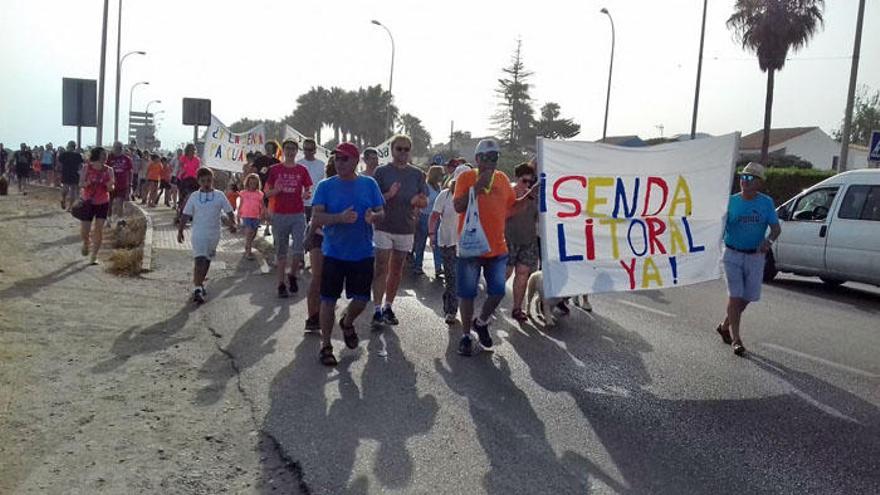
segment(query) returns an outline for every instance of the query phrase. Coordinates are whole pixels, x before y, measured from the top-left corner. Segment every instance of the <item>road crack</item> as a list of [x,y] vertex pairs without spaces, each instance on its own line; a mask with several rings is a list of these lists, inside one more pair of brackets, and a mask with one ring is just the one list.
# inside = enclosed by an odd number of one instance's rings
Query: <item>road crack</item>
[[268,444],[268,451],[276,456],[282,468],[295,479],[301,493],[308,495],[311,491],[304,479],[304,474],[301,464],[290,457],[279,440],[270,432],[260,426],[256,403],[249,395],[243,386],[241,378],[242,374],[235,355],[220,345],[222,335],[208,325],[208,330],[215,339],[214,343],[217,350],[226,357],[229,364],[235,375],[235,381],[238,392],[242,398],[248,405],[250,412],[250,418],[254,428],[260,436],[260,445]]

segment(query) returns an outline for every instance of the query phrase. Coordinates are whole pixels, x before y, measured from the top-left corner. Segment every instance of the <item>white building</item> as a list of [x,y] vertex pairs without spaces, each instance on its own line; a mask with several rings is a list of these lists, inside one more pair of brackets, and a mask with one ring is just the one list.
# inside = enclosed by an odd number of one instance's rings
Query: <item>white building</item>
[[[785,128],[771,129],[769,150],[770,154],[793,155],[812,163],[814,169],[823,170],[837,169],[841,145],[818,127],[799,127],[795,128]],[[742,137],[740,145],[740,155],[760,155],[763,137],[763,129]],[[851,145],[849,150],[847,170],[863,168],[868,168],[867,153],[867,148],[863,146]]]

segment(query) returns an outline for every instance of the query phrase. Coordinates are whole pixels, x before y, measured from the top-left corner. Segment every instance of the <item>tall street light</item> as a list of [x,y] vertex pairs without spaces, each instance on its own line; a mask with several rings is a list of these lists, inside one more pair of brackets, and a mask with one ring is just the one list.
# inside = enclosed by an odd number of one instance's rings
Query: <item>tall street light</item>
[[392,50],[390,71],[388,91],[389,91],[389,101],[387,110],[386,129],[391,130],[391,109],[393,97],[392,89],[395,53],[395,45],[393,36],[389,28],[377,20],[371,20],[372,24],[382,27],[388,34],[390,38]]
[[130,92],[129,107],[129,116],[128,123],[129,121],[128,127],[129,127],[127,139],[129,143],[131,139],[130,131],[131,127],[131,116],[132,108],[133,92],[135,88],[141,85],[147,85],[151,84],[147,81],[141,81],[132,85]]
[[[115,97],[115,108],[114,131],[114,142],[119,140],[119,116],[120,96],[121,70],[122,64],[129,55],[145,55],[146,51],[132,51],[127,53],[120,58],[118,52],[117,55],[116,80]],[[121,0],[120,1],[120,9],[121,7]],[[121,29],[121,22],[120,27]]]
[[103,9],[103,18],[102,31],[99,72],[98,106],[97,111],[96,134],[96,146],[102,146],[103,130],[104,97],[105,85],[106,57],[107,34],[108,14],[108,8],[109,0],[104,0]]
[[611,51],[611,55],[609,67],[609,71],[607,91],[605,115],[603,129],[603,136],[602,141],[605,142],[607,133],[607,126],[609,109],[612,74],[613,70],[614,49],[615,43],[615,33],[613,19],[607,8],[602,8],[600,12],[608,16],[611,23],[612,40]]

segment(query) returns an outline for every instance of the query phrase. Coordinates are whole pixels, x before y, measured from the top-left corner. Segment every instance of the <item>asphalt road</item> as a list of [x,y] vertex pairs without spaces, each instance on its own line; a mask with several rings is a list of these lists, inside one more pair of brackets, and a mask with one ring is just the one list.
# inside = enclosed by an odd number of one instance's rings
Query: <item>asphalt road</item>
[[[363,341],[356,351],[345,350],[341,340],[334,343],[342,363],[331,371],[317,364],[318,337],[302,333],[305,305],[300,296],[285,304],[272,298],[273,285],[269,277],[247,276],[217,296],[207,320],[237,363],[242,387],[263,420],[262,429],[278,442],[312,493],[823,493],[876,493],[880,484],[880,335],[880,290],[861,286],[826,287],[816,280],[785,277],[766,287],[764,300],[748,310],[743,331],[749,357],[736,358],[714,331],[726,299],[721,281],[672,290],[594,297],[594,314],[576,311],[552,330],[531,324],[519,325],[509,317],[510,298],[492,328],[497,350],[466,359],[455,354],[459,329],[449,330],[442,320],[439,285],[428,278],[406,278],[396,308],[401,325],[373,333],[364,313],[356,325]],[[229,383],[218,383],[211,393],[229,393]]]
[[139,280],[119,280],[84,266],[69,218],[33,204],[1,203],[5,230],[0,276],[0,384],[4,388],[0,426],[0,486],[14,493],[450,493],[534,494],[553,493],[877,493],[880,486],[880,310],[880,289],[851,285],[828,289],[816,280],[786,277],[764,288],[764,301],[748,309],[743,326],[748,358],[736,358],[714,331],[726,299],[721,281],[670,290],[593,297],[593,314],[576,310],[553,330],[511,320],[509,296],[492,328],[497,350],[465,359],[455,353],[460,330],[447,328],[440,313],[440,285],[426,277],[406,277],[395,309],[402,325],[379,332],[370,331],[366,313],[356,324],[363,342],[355,352],[334,341],[341,364],[332,370],[317,363],[318,336],[304,334],[305,304],[302,292],[286,302],[275,299],[274,276],[262,274],[259,265],[226,251],[210,273],[208,304],[197,309],[186,303],[190,261],[185,251],[157,249],[153,272]]

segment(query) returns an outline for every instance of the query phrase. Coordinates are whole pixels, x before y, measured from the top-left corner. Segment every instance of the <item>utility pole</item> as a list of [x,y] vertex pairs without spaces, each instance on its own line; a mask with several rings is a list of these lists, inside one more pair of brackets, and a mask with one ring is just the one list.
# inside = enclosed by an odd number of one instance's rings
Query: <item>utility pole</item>
[[704,0],[701,32],[699,54],[694,103],[690,138],[694,141],[696,133],[698,109],[701,79],[701,74],[703,58],[706,20],[707,8],[707,0]]
[[103,15],[102,36],[100,60],[98,102],[96,133],[96,146],[102,146],[103,119],[104,107],[104,96],[105,82],[106,60],[107,34],[109,0],[104,0]]
[[856,85],[857,80],[860,51],[861,38],[865,5],[865,0],[860,0],[853,51],[849,87],[843,128],[841,138],[841,147],[840,158],[838,164],[838,172],[845,172],[847,167],[849,142]]
[[454,149],[453,145],[454,135],[454,121],[451,121],[450,128],[450,136],[449,145],[450,159],[453,158],[452,156]]

